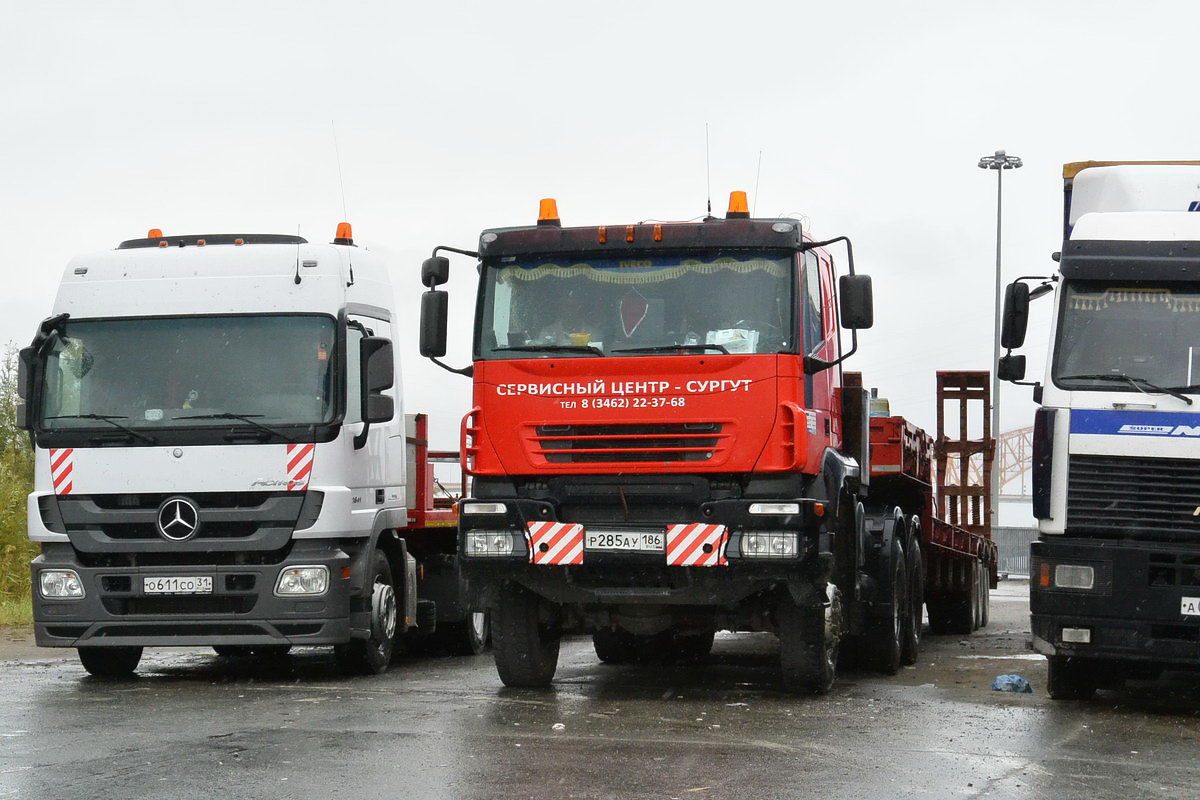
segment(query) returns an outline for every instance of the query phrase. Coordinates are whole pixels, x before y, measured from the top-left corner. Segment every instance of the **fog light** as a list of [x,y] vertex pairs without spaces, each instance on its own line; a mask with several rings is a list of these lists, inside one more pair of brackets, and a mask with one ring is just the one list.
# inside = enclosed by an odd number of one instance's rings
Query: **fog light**
[[1090,566],[1060,564],[1055,566],[1054,577],[1054,583],[1056,587],[1088,590],[1092,589],[1094,584],[1094,568]]
[[298,566],[287,568],[281,571],[275,590],[276,596],[313,595],[320,595],[327,591],[329,579],[328,569],[324,566]]
[[81,598],[85,596],[81,580],[76,572],[72,570],[42,570],[39,574],[39,579],[41,594],[44,598]]
[[492,515],[507,514],[507,509],[506,504],[500,503],[467,502],[462,505],[462,513],[470,515]]
[[791,515],[800,513],[800,505],[797,503],[752,503],[748,510],[751,515]]
[[473,530],[466,533],[464,540],[464,555],[468,556],[485,557],[509,556],[513,554],[514,548],[514,541],[513,536],[508,530]]
[[1089,628],[1070,628],[1064,627],[1061,631],[1061,641],[1065,643],[1075,643],[1090,644],[1091,632]]
[[746,558],[791,558],[797,555],[798,536],[795,532],[775,531],[742,532],[740,549],[741,555]]

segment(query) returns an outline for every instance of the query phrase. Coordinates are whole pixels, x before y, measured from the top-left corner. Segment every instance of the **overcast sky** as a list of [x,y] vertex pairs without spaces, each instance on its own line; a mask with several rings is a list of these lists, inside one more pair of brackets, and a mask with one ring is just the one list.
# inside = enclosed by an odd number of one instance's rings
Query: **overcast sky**
[[[700,216],[706,203],[705,124],[710,128],[713,207],[723,209],[730,189],[751,191],[756,215],[801,214],[815,237],[852,236],[858,268],[875,280],[876,322],[851,363],[903,413],[932,429],[935,369],[991,368],[996,177],[975,167],[979,157],[1002,147],[1024,159],[1025,168],[1005,174],[1004,279],[1048,272],[1061,238],[1061,165],[1068,160],[1199,158],[1200,108],[1194,97],[1200,4],[1192,2],[721,2],[254,3],[0,2],[6,34],[0,56],[3,114],[0,135],[0,342],[26,343],[51,306],[59,272],[72,254],[108,248],[157,226],[169,234],[238,231],[292,233],[327,242],[344,213],[330,121],[336,122],[348,214],[359,243],[390,255],[400,306],[412,314],[402,336],[408,409],[433,411],[438,445],[451,446],[470,383],[425,364],[415,351],[419,263],[435,243],[474,247],[480,228],[533,222],[539,197],[556,196],[564,224],[612,224]],[[466,258],[452,263],[452,363],[466,363],[474,271]],[[1004,428],[1030,425],[1033,408],[1026,388],[1004,392]],[[1045,347],[1030,346],[1031,376],[1041,370]]]

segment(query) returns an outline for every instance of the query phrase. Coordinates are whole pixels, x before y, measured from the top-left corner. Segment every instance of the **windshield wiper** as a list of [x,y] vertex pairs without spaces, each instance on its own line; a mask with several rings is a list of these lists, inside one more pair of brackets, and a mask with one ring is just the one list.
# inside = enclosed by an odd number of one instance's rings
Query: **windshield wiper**
[[492,352],[573,352],[590,354],[603,357],[605,352],[594,346],[588,345],[566,345],[547,344],[543,345],[533,345],[509,346],[492,348]]
[[730,354],[725,346],[718,344],[678,344],[615,349],[611,353],[646,353],[683,351],[702,352],[709,350],[714,350],[726,355]]
[[134,437],[138,438],[152,444],[156,444],[157,440],[155,437],[142,433],[132,428],[114,421],[120,419],[126,419],[129,417],[118,415],[105,415],[90,413],[86,414],[66,415],[59,415],[46,417],[45,420],[60,419],[83,419],[103,421]]
[[260,414],[241,414],[229,412],[174,417],[177,420],[222,419],[240,420],[271,435],[277,436],[291,442],[296,440],[277,429],[258,422],[253,418],[264,416]]
[[1161,387],[1143,378],[1134,377],[1123,373],[1098,373],[1096,374],[1084,374],[1061,376],[1057,380],[1062,381],[1079,379],[1084,380],[1115,380],[1125,382],[1133,386],[1144,394],[1149,394],[1148,389],[1156,392],[1168,394],[1184,401],[1189,405],[1193,404],[1193,400],[1177,389],[1168,387]]

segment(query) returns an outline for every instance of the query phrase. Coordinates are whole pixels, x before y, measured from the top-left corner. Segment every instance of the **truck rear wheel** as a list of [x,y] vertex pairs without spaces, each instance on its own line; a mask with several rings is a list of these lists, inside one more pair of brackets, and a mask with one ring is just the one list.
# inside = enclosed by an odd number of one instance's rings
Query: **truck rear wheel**
[[395,646],[398,617],[397,601],[390,564],[382,551],[376,550],[373,555],[373,579],[370,597],[370,612],[371,626],[369,637],[365,639],[353,639],[349,642],[335,647],[336,658],[344,671],[354,674],[380,674],[386,670],[391,660]]
[[498,601],[493,613],[493,652],[499,677],[506,686],[536,688],[549,686],[555,673],[559,654],[560,636],[556,620],[543,619],[543,602],[536,594],[515,583],[506,583],[499,591]]
[[1097,678],[1094,662],[1067,656],[1049,656],[1048,661],[1048,692],[1051,698],[1057,700],[1088,699],[1094,695],[1097,687]]
[[[919,527],[913,527],[914,532],[906,556],[906,563],[908,586],[908,612],[904,617],[901,635],[901,663],[905,665],[915,664],[918,659],[922,632],[924,599],[924,572],[919,541]],[[919,521],[914,516],[910,524],[917,526]]]
[[907,601],[907,567],[903,549],[899,542],[893,538],[890,552],[891,582],[890,613],[887,618],[873,620],[864,642],[867,648],[867,660],[873,670],[889,675],[896,674],[901,664],[905,619],[910,617]]
[[128,676],[135,672],[143,653],[143,647],[78,647],[77,651],[80,662],[88,673],[96,677],[111,678]]
[[827,693],[835,681],[842,621],[841,593],[831,583],[827,588],[828,603],[826,607],[806,608],[797,605],[789,594],[781,594],[776,609],[776,620],[780,642],[780,655],[783,688],[790,692]]

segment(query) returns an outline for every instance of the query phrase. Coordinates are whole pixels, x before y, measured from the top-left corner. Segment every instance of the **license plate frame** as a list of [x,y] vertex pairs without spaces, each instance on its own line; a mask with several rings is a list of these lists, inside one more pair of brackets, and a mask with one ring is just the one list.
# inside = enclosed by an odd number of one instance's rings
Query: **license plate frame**
[[1186,617],[1200,617],[1200,597],[1187,597],[1181,597],[1181,614]]
[[143,576],[142,592],[147,595],[213,595],[213,576]]
[[637,531],[599,530],[585,529],[584,552],[651,554],[665,554],[665,546],[666,534],[665,530],[641,530]]

